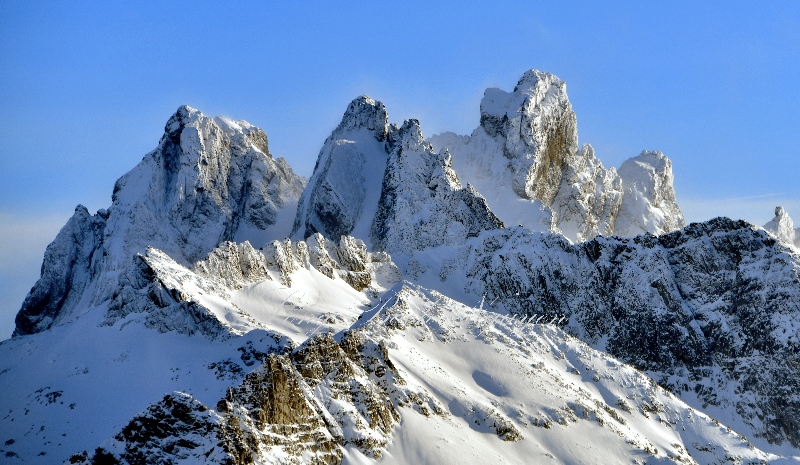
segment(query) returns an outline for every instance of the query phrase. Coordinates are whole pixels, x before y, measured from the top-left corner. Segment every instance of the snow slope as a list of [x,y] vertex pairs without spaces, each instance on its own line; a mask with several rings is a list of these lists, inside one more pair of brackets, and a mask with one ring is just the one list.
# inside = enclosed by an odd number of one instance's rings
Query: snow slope
[[761,229],[745,222],[719,218],[703,223],[696,223],[663,236],[643,235],[632,238],[600,237],[574,246],[559,235],[514,228],[489,232],[458,247],[415,253],[403,267],[407,276],[474,306],[482,299],[496,308],[543,322],[561,318],[568,333],[644,371],[694,407],[702,408],[743,434],[764,450],[797,455],[800,444],[800,386],[796,370],[800,363],[800,253],[781,244]]
[[[527,463],[544,461],[558,463],[766,463],[779,458],[754,449],[747,441],[712,418],[685,405],[641,373],[593,349],[550,325],[533,325],[457,303],[437,293],[414,286],[403,286],[389,302],[366,314],[346,332],[317,335],[287,355],[273,355],[239,385],[229,389],[219,402],[208,405],[179,392],[163,398],[102,444],[99,454],[112,454],[123,463],[134,463],[139,451],[151,451],[162,462],[193,463],[201,456],[214,463],[327,463],[371,463],[374,458],[383,463]],[[162,445],[176,442],[169,432],[185,438],[185,425],[204,432],[197,440],[169,449]],[[153,435],[155,422],[167,434]],[[187,423],[187,410],[195,420]],[[176,414],[175,404],[185,407]]]

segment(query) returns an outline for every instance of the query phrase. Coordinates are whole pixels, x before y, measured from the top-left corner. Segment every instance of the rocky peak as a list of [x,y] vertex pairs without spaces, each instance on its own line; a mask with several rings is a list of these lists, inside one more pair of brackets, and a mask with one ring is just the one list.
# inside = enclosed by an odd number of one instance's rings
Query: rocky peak
[[452,158],[446,150],[434,154],[431,145],[424,140],[418,120],[407,120],[397,131],[389,136],[392,150],[388,160],[381,190],[380,200],[370,234],[375,249],[393,252],[407,252],[445,244],[450,245],[478,235],[481,231],[502,228],[503,224],[489,209],[484,198],[470,186],[463,188],[452,166]]
[[388,115],[384,104],[365,96],[359,96],[348,105],[341,122],[324,143],[307,187],[301,196],[292,231],[292,237],[304,239],[318,232],[329,238],[336,240],[343,235],[353,235],[366,238],[379,197],[380,187],[388,155],[386,144]]
[[169,119],[157,148],[145,156],[139,164],[115,183],[111,208],[92,215],[81,206],[49,248],[43,264],[41,277],[20,310],[16,334],[27,334],[44,330],[67,317],[79,303],[82,311],[111,299],[119,285],[119,277],[130,265],[136,255],[145,253],[150,246],[162,250],[178,263],[188,266],[204,258],[220,243],[232,240],[247,241],[260,246],[273,239],[288,237],[290,221],[278,222],[283,210],[294,211],[306,180],[294,174],[283,158],[275,160],[269,155],[266,133],[244,121],[206,117],[199,110],[183,105]]
[[384,140],[387,134],[388,128],[388,115],[385,106],[382,102],[376,101],[365,94],[356,98],[349,104],[341,122],[335,132],[344,132],[364,128],[374,132],[376,139],[380,141]]
[[658,151],[644,151],[639,155],[624,162],[618,172],[622,180],[624,195],[614,233],[618,235],[630,236],[647,232],[659,235],[685,226],[685,220],[677,204],[673,184],[674,179],[671,160]]
[[783,243],[789,245],[793,245],[800,248],[800,228],[794,230],[794,224],[792,219],[782,206],[775,207],[775,216],[771,221],[764,225],[764,229],[770,232],[779,240]]
[[[269,154],[266,133],[244,121],[236,121],[220,117],[213,119],[190,107],[182,106],[169,120],[159,146],[133,170],[115,184],[113,211],[119,212],[119,218],[112,214],[108,239],[119,242],[124,252],[116,259],[126,261],[131,253],[141,252],[148,246],[154,246],[166,251],[179,262],[190,264],[204,257],[219,243],[231,239],[248,240],[259,246],[270,239],[264,232],[276,224],[278,212],[284,207],[293,206],[304,185],[304,180],[293,173],[283,159],[274,160]],[[160,228],[153,227],[154,220],[165,226]],[[123,219],[123,212],[131,212]]]
[[487,90],[481,103],[481,126],[492,137],[500,135],[504,138],[503,154],[510,159],[515,174],[513,186],[514,192],[520,197],[528,199],[538,199],[549,206],[556,195],[564,163],[578,150],[576,117],[566,94],[566,84],[554,75],[530,69],[522,76],[513,92],[509,93],[495,88]]
[[362,95],[349,105],[340,124],[323,146],[312,177],[302,197],[295,222],[293,235],[298,239],[307,238],[316,233],[333,240],[349,235],[369,240],[372,249],[400,252],[461,240],[486,229],[502,227],[502,223],[490,212],[483,198],[471,187],[464,189],[452,167],[452,159],[446,151],[437,154],[424,139],[419,121],[407,119],[401,127],[386,124],[386,111],[384,105]]
[[620,171],[604,167],[589,144],[578,150],[576,117],[567,96],[565,83],[552,74],[529,69],[521,78],[511,93],[495,88],[487,89],[480,107],[481,114],[480,125],[470,136],[458,136],[450,132],[434,136],[429,140],[436,149],[446,148],[453,154],[455,170],[459,177],[476,186],[487,197],[491,209],[507,224],[518,224],[537,231],[560,232],[572,241],[585,241],[597,235],[634,235],[644,232],[659,234],[684,226],[684,220],[675,200],[671,163],[661,152],[645,152],[624,164]]

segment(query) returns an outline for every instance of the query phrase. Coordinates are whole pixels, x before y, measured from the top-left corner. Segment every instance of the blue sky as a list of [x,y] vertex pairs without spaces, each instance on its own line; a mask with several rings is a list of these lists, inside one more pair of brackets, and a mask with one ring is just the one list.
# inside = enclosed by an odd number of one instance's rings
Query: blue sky
[[44,249],[80,202],[93,210],[109,206],[113,183],[157,144],[167,118],[184,102],[209,114],[247,120],[267,131],[272,153],[285,157],[298,173],[309,176],[321,145],[352,98],[364,93],[386,103],[392,122],[418,118],[426,135],[448,130],[468,134],[478,125],[478,105],[486,87],[512,88],[524,70],[535,67],[563,78],[578,118],[579,141],[591,143],[605,166],[616,166],[645,149],[659,149],[673,160],[678,201],[689,220],[698,221],[724,214],[762,224],[771,219],[774,206],[781,204],[800,221],[800,88],[800,2],[723,2],[697,5],[693,2],[397,2],[387,6],[376,2],[294,2],[287,7],[277,2],[72,2],[0,2],[0,339],[10,336],[15,312],[37,277]]

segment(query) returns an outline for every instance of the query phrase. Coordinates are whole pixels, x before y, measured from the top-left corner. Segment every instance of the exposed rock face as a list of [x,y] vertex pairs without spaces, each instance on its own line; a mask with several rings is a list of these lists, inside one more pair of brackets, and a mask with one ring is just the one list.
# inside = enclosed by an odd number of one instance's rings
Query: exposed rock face
[[[132,254],[151,246],[164,251],[179,263],[190,264],[203,258],[220,243],[229,240],[247,240],[259,246],[266,242],[267,230],[276,224],[279,211],[286,206],[293,208],[304,186],[304,180],[293,173],[283,159],[273,160],[267,149],[267,139],[263,131],[243,121],[235,122],[222,118],[213,119],[192,108],[182,106],[168,122],[158,148],[146,156],[140,164],[116,183],[106,237],[115,253],[113,264],[125,263]],[[285,231],[277,237],[286,237]]]
[[117,434],[95,451],[91,461],[87,452],[74,455],[71,463],[95,463],[99,459],[121,464],[185,463],[192,460],[233,465],[264,463],[299,464],[340,464],[343,457],[343,447],[353,445],[368,457],[379,459],[388,443],[393,429],[400,419],[399,407],[408,406],[425,415],[444,415],[444,410],[425,391],[408,385],[391,361],[385,343],[372,339],[362,331],[345,332],[338,343],[329,332],[314,337],[289,355],[270,354],[259,368],[247,375],[241,384],[229,389],[213,410],[184,393],[169,394],[135,418]]
[[340,123],[323,145],[312,176],[299,204],[292,235],[304,239],[317,232],[327,237],[336,239],[343,235],[354,235],[366,239],[378,202],[381,183],[387,160],[386,138],[388,129],[388,117],[384,104],[362,95],[351,102]]
[[16,317],[16,326],[13,336],[32,334],[47,329],[65,317],[61,310],[74,308],[82,298],[84,292],[91,282],[99,273],[104,254],[103,241],[103,232],[109,214],[103,210],[92,216],[84,206],[79,205],[70,219],[46,250],[41,271],[41,276],[29,293]]
[[188,394],[176,392],[165,396],[161,401],[152,405],[145,411],[135,417],[117,434],[92,453],[85,452],[71,456],[64,464],[107,464],[111,465],[134,464],[210,463],[217,464],[230,464],[230,456],[226,454],[221,441],[216,438],[220,416]]
[[586,143],[574,156],[570,157],[562,176],[558,192],[551,206],[553,214],[550,230],[559,231],[566,236],[581,241],[590,239],[598,235],[610,235],[614,233],[623,198],[622,181],[613,168],[605,169],[600,161],[595,157],[593,148]]
[[800,364],[800,255],[780,245],[767,233],[747,223],[719,218],[657,237],[648,234],[629,239],[599,238],[574,246],[560,237],[515,229],[498,232],[464,248],[458,259],[445,263],[441,277],[462,276],[473,284],[482,283],[472,291],[483,293],[487,302],[495,301],[513,312],[549,321],[563,316],[568,332],[652,375],[658,382],[694,405],[710,406],[727,423],[744,422],[756,436],[778,445],[785,441],[800,447],[800,379],[797,375]]
[[504,138],[503,154],[507,158],[514,173],[513,190],[520,197],[528,199],[540,199],[547,207],[551,204],[558,190],[564,164],[578,149],[576,116],[567,97],[565,83],[552,74],[529,69],[520,79],[513,92],[509,93],[496,88],[487,89],[481,103],[481,126],[489,136]]
[[392,252],[416,250],[443,245],[459,244],[469,237],[474,237],[483,231],[502,228],[503,224],[489,209],[484,198],[470,186],[463,188],[451,166],[451,158],[446,151],[435,154],[423,138],[418,122],[408,119],[400,129],[389,135],[392,149],[383,181],[380,202],[370,234],[375,248]]
[[659,235],[685,226],[685,220],[676,202],[673,181],[672,162],[659,151],[644,151],[638,156],[624,162],[619,171],[625,193],[616,222],[614,233],[623,236],[630,236],[647,233]]
[[113,206],[92,216],[82,205],[49,248],[42,267],[42,277],[28,296],[18,316],[15,335],[29,334],[47,329],[72,314],[80,300],[83,309],[111,299],[120,286],[119,277],[129,266],[135,255],[154,247],[166,252],[173,260],[187,266],[205,257],[220,243],[228,240],[249,241],[261,245],[276,237],[287,237],[289,230],[289,217],[305,184],[303,177],[295,175],[283,159],[274,160],[269,154],[266,133],[244,121],[234,121],[224,118],[211,119],[191,107],[183,106],[168,121],[159,146],[114,185]]
[[573,241],[585,241],[599,234],[632,236],[644,232],[660,234],[682,227],[685,221],[675,201],[670,160],[656,152],[646,152],[624,163],[619,172],[604,168],[588,144],[578,150],[576,117],[568,100],[565,83],[553,75],[534,70],[525,73],[511,94],[495,88],[487,89],[482,100],[480,126],[469,136],[458,136],[450,132],[433,136],[428,140],[438,150],[446,147],[453,155],[455,172],[485,196],[492,211],[507,225],[521,225],[536,231],[560,232]]
[[328,139],[322,149],[313,175],[301,199],[294,227],[294,237],[306,238],[317,232],[330,239],[336,239],[343,235],[351,235],[371,240],[371,249],[400,252],[459,242],[484,230],[502,227],[502,223],[492,214],[482,197],[471,186],[463,189],[450,164],[450,157],[445,153],[437,154],[424,142],[419,124],[416,120],[407,120],[401,128],[389,125],[384,105],[363,95],[350,103],[341,123]]
[[787,245],[793,245],[796,247],[800,248],[800,228],[794,229],[794,224],[791,218],[783,207],[778,206],[775,210],[775,216],[771,221],[764,225],[764,229],[773,234],[778,240]]

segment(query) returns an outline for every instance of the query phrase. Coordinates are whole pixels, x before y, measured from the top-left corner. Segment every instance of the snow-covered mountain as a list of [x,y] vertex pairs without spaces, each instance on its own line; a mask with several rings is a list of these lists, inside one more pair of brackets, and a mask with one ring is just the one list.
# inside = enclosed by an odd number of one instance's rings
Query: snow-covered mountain
[[800,340],[800,253],[784,244],[792,221],[781,214],[765,229],[723,218],[686,226],[675,202],[670,161],[659,152],[644,152],[616,169],[603,167],[588,144],[578,149],[576,121],[561,80],[534,70],[525,73],[513,93],[489,88],[481,105],[481,126],[469,137],[444,134],[425,140],[418,120],[391,125],[385,105],[365,96],[355,99],[323,146],[309,184],[269,153],[266,133],[244,122],[208,116],[184,106],[169,120],[159,146],[115,185],[112,206],[93,215],[81,206],[46,251],[41,277],[19,310],[14,338],[0,343],[0,409],[3,416],[0,456],[10,463],[490,463],[782,463],[800,455]]
[[294,237],[304,238],[316,232],[333,239],[350,234],[367,240],[373,248],[393,252],[407,252],[445,244],[457,244],[484,231],[504,226],[489,209],[484,199],[471,186],[463,187],[452,168],[450,156],[445,153],[436,154],[425,141],[418,120],[408,120],[400,127],[388,124],[388,115],[384,104],[362,95],[350,104],[341,122],[324,144],[311,179],[301,199],[294,225]]
[[536,321],[560,320],[566,332],[643,371],[686,402],[713,415],[765,448],[772,444],[800,445],[800,386],[797,375],[800,345],[800,255],[751,224],[721,218],[691,225],[663,236],[643,235],[632,238],[601,237],[576,245],[556,235],[514,228],[488,233],[458,248],[414,253],[409,266],[419,281],[451,295],[464,295],[463,300],[473,302],[483,298],[496,308]]
[[132,170],[117,181],[114,187],[112,207],[92,215],[82,206],[77,206],[75,213],[46,251],[40,279],[26,298],[16,320],[15,335],[32,334],[46,329],[112,297],[119,286],[119,273],[130,264],[132,257],[150,247],[159,248],[179,263],[190,264],[204,257],[224,240],[249,241],[259,246],[273,240],[287,237],[292,216],[305,183],[303,178],[294,174],[283,158],[273,159],[269,153],[266,133],[246,122],[207,117],[197,110],[183,105],[168,121],[159,145]]

